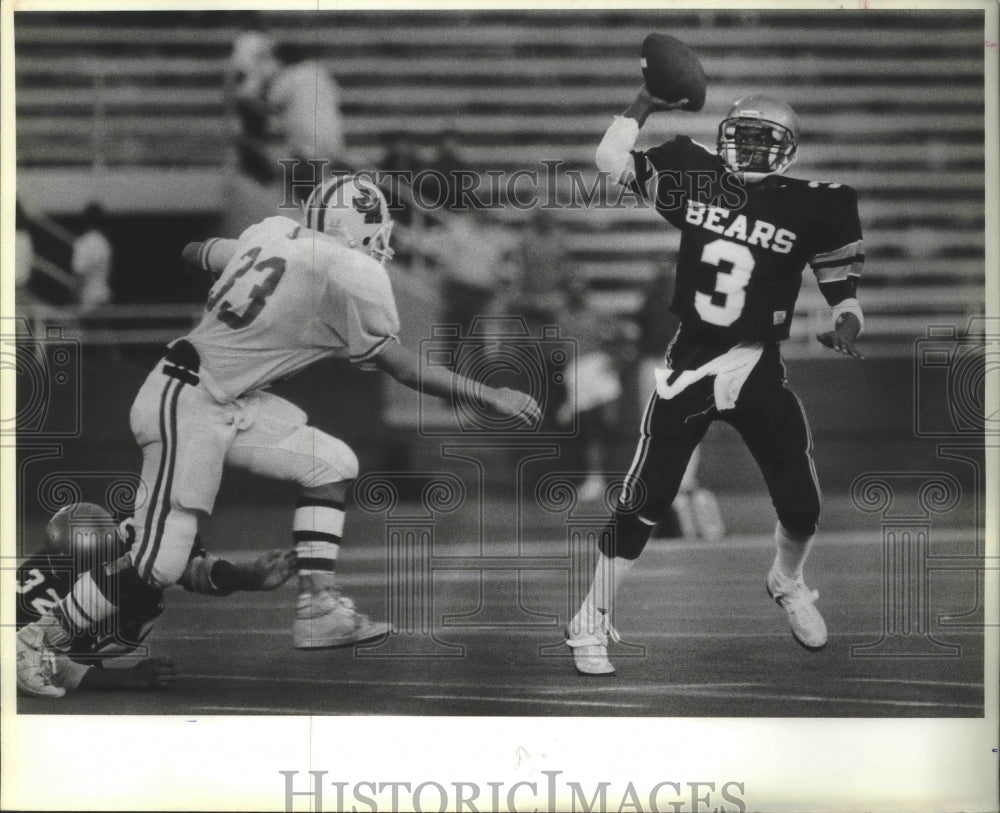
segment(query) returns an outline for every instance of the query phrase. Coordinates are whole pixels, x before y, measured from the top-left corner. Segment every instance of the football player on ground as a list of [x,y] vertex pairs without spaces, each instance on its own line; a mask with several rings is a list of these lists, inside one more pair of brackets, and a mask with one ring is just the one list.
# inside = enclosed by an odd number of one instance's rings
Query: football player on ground
[[827,348],[860,359],[855,343],[864,322],[855,292],[864,255],[855,191],[847,186],[788,178],[783,175],[795,159],[799,134],[798,118],[786,103],[762,94],[737,100],[718,130],[717,154],[683,135],[645,152],[633,150],[639,130],[651,112],[679,109],[687,100],[670,103],[651,96],[644,87],[622,116],[615,117],[596,152],[597,167],[655,204],[659,214],[681,231],[675,294],[671,308],[681,321],[642,421],[639,443],[614,517],[612,533],[602,539],[594,581],[579,611],[570,622],[566,635],[578,672],[592,676],[615,673],[606,653],[608,638],[618,638],[610,621],[614,593],[645,546],[652,527],[661,519],[676,494],[690,456],[714,419],[726,421],[738,431],[761,469],[779,520],[775,528],[776,556],[766,580],[767,591],[784,610],[797,642],[814,651],[827,643],[826,624],[814,603],[819,595],[804,584],[802,568],[814,539],[820,511],[820,496],[811,454],[812,441],[800,401],[787,387],[778,343],[787,338],[805,264],[809,264],[833,313],[833,329],[817,337]]
[[[537,403],[522,392],[476,384],[439,367],[421,369],[418,355],[398,343],[399,319],[386,268],[392,223],[381,191],[361,177],[339,175],[316,189],[306,203],[304,225],[286,217],[270,217],[250,227],[236,239],[212,239],[185,247],[187,260],[218,277],[210,292],[202,322],[189,334],[171,344],[138,393],[131,411],[132,428],[143,455],[142,477],[151,497],[136,510],[137,541],[130,551],[129,565],[109,575],[96,567],[80,578],[64,600],[17,636],[25,660],[42,659],[48,650],[64,650],[75,632],[108,617],[177,581],[184,571],[201,517],[211,513],[225,466],[241,468],[269,478],[297,483],[300,489],[294,515],[293,533],[300,595],[293,627],[293,646],[303,649],[337,647],[382,637],[390,632],[388,624],[371,622],[336,586],[335,571],[344,523],[348,488],[359,472],[357,457],[345,443],[308,425],[303,410],[262,389],[326,357],[339,357],[362,367],[380,369],[411,388],[442,397],[477,397],[483,405],[531,424],[541,416]],[[25,680],[21,688],[43,694],[48,687]]]
[[[17,593],[16,622],[19,630],[35,622],[67,596],[77,577],[98,565],[118,566],[135,534],[131,517],[117,526],[108,511],[91,503],[74,503],[59,510],[48,523],[43,547],[17,567]],[[133,653],[146,637],[163,609],[162,596],[152,591],[145,595],[146,604],[135,606],[126,626],[96,626],[74,636],[67,651],[46,659],[43,663],[53,690],[49,696],[61,696],[66,690],[163,689],[176,681],[177,671],[170,658],[145,658],[129,668],[104,668],[104,660]],[[248,566],[209,555],[197,543],[178,583],[187,591],[223,597],[237,590],[272,590],[285,583],[293,571],[291,551],[270,551]]]

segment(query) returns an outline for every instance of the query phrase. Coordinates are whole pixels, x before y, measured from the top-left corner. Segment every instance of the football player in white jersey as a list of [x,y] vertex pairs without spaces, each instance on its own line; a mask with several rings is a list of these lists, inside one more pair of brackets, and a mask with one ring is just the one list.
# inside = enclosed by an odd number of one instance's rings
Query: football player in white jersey
[[[201,517],[210,514],[226,465],[299,485],[293,530],[300,593],[293,629],[294,646],[303,649],[343,646],[387,635],[388,624],[369,621],[336,586],[335,573],[348,488],[359,472],[357,457],[345,443],[308,425],[304,411],[263,389],[323,358],[335,357],[384,371],[405,385],[441,397],[474,397],[499,413],[533,423],[541,416],[537,403],[525,393],[472,383],[441,367],[420,367],[418,355],[398,342],[399,319],[386,268],[392,223],[381,191],[359,176],[338,176],[316,189],[306,204],[304,225],[285,217],[271,217],[250,227],[236,239],[214,239],[185,247],[184,258],[216,276],[201,322],[188,335],[172,343],[141,388],[131,409],[131,427],[143,454],[142,476],[149,498],[136,507],[137,542],[131,550],[131,566],[111,573],[112,583],[102,583],[94,571],[79,578],[64,601],[18,634],[19,658],[27,662],[67,648],[74,635],[117,612],[124,622],[130,605],[141,604],[145,594],[176,582],[185,569]],[[44,671],[27,668],[18,686],[28,693],[45,694]]]

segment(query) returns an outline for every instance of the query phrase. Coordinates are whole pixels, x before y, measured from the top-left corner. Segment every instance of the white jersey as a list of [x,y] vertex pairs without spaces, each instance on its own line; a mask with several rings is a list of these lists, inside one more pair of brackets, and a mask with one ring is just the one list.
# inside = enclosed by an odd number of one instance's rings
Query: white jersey
[[248,228],[239,236],[234,254],[211,289],[204,316],[198,326],[185,338],[198,350],[201,363],[200,375],[207,390],[222,403],[286,377],[325,357],[345,358],[356,364],[369,361],[397,338],[400,323],[387,271],[373,258],[339,244],[284,217],[270,217]]

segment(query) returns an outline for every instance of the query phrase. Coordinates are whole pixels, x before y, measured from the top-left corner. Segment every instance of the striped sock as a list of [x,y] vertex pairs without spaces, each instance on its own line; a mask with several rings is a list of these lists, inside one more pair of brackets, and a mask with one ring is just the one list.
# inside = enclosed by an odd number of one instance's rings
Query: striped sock
[[298,499],[294,516],[293,535],[297,560],[297,569],[300,576],[311,576],[315,574],[331,574],[335,571],[345,519],[345,506],[343,502],[303,496]]
[[51,630],[47,633],[47,639],[55,648],[62,648],[68,644],[72,635],[85,632],[96,626],[101,627],[107,626],[104,622],[112,618],[117,612],[117,606],[108,599],[89,571],[88,572],[78,578],[69,592],[54,608],[53,613],[60,623],[61,631]]

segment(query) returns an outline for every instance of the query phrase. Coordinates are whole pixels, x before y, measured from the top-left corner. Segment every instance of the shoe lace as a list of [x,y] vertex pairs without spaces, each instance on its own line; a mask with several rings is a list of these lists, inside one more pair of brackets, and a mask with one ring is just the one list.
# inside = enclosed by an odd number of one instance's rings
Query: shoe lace
[[351,598],[340,593],[339,590],[331,589],[330,592],[336,602],[342,606],[346,610],[352,613],[356,612],[355,604]]
[[782,595],[782,603],[789,609],[796,610],[808,607],[814,604],[819,599],[819,590],[809,589],[803,582],[799,581],[794,583],[794,587]]

